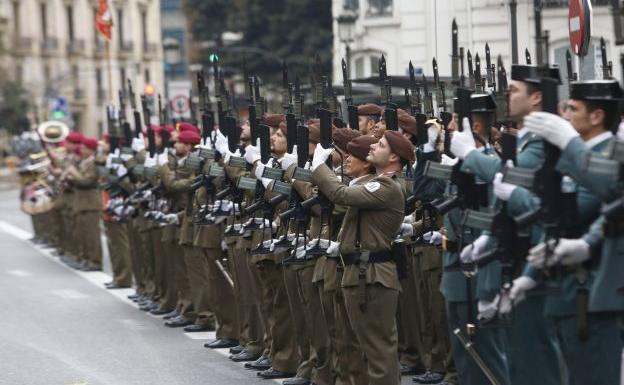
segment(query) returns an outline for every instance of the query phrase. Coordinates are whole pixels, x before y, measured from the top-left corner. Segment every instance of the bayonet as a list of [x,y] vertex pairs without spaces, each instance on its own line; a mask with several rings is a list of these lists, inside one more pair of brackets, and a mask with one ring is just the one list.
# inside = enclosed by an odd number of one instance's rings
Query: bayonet
[[445,87],[444,83],[440,81],[439,74],[438,65],[435,56],[432,61],[434,76],[434,82],[436,90],[436,101],[439,111],[446,111],[446,104]]
[[136,96],[133,90],[131,81],[132,80],[128,79],[128,90],[131,106],[133,110],[134,122],[134,131],[135,129],[134,136],[139,138],[142,132],[141,113],[137,110],[136,101]]
[[357,105],[356,107],[353,103],[352,86],[352,82],[350,78],[349,69],[348,65],[343,58],[341,63],[343,76],[343,84],[344,90],[345,100],[347,104],[348,120],[348,124],[351,129],[359,129]]
[[525,53],[526,63],[527,65],[531,65],[532,64],[531,55],[528,49],[529,48],[525,48]]
[[475,80],[473,66],[472,55],[469,49],[467,52],[468,72],[469,86],[470,90],[475,88]]
[[482,81],[481,72],[480,58],[478,52],[475,56],[475,69],[474,76],[475,86],[475,90],[478,94],[483,92],[483,85]]
[[379,60],[379,78],[380,82],[381,98],[382,102],[386,104],[389,103],[389,96],[387,92],[386,81],[387,80],[386,63],[385,56],[382,54],[381,58]]
[[413,115],[418,113],[422,113],[422,102],[419,88],[416,81],[415,76],[415,70],[411,61],[409,63],[409,87],[411,92],[411,96],[410,100],[413,102],[410,105]]
[[[195,125],[197,125],[197,105],[195,101],[192,88],[190,88],[189,91],[189,96],[188,96],[190,111],[191,119],[191,123]],[[165,114],[166,116],[166,111],[167,109],[165,105],[165,107]]]
[[427,79],[424,73],[422,75],[423,90],[424,106],[424,112],[428,118],[432,117],[434,116],[434,112],[432,99],[432,95],[429,91],[428,88]]
[[295,79],[295,114],[298,120],[303,121],[303,112],[304,100],[304,96],[301,92],[300,85],[300,81],[298,76],[296,76]]
[[487,42],[485,46],[486,58],[486,66],[487,86],[495,92],[496,91],[495,70],[495,66],[492,64],[491,59],[491,55],[490,48],[488,43]]
[[571,54],[569,50],[566,50],[566,69],[567,75],[568,85],[572,82],[577,80],[577,74],[573,72],[573,67],[572,58]]
[[460,87],[465,87],[465,77],[464,58],[464,48],[462,47],[459,48],[460,56],[460,66],[461,70],[460,81]]
[[605,41],[603,37],[601,37],[600,42],[600,46],[602,66],[602,75],[604,80],[611,79],[612,77],[612,62],[608,61],[607,54],[607,50]]
[[288,81],[288,69],[286,61],[282,61],[282,106],[285,114],[289,112],[291,108],[292,104],[289,82]]
[[452,78],[454,83],[457,83],[459,79],[459,63],[458,40],[458,29],[457,24],[455,19],[453,19],[452,24]]

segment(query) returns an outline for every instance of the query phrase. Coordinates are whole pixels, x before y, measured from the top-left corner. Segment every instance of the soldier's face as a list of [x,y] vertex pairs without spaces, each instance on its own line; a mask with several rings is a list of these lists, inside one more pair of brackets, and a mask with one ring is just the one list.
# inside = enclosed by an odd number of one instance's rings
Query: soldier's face
[[86,159],[95,154],[96,151],[91,149],[87,147],[82,147],[80,152],[80,156],[82,159]]
[[352,178],[356,178],[365,175],[368,171],[369,163],[364,161],[349,154],[345,161],[345,169],[344,171],[346,175]]
[[389,145],[385,137],[382,137],[378,142],[371,145],[371,148],[367,157],[366,160],[374,166],[379,169],[384,167],[390,162],[391,158],[394,154],[392,153]]
[[509,87],[509,114],[512,119],[517,122],[522,121],[523,118],[531,112],[539,110],[541,106],[541,92],[530,92],[528,84],[521,81],[511,80]]
[[566,115],[567,115],[566,119],[569,120],[572,125],[577,131],[582,138],[587,136],[595,131],[597,127],[601,127],[603,125],[604,117],[604,111],[600,109],[595,110],[590,112],[587,108],[585,103],[579,100],[574,100],[572,99],[567,102]]
[[246,144],[244,145],[250,144],[251,136],[250,130],[250,126],[248,121],[246,121],[241,127],[241,132],[240,139],[241,143]]
[[382,117],[373,127],[370,133],[373,136],[377,138],[382,138],[384,133],[386,129],[386,125],[385,120],[384,121]]
[[272,152],[279,156],[284,155],[287,151],[287,142],[286,137],[280,128],[274,131],[271,137],[271,148]]
[[186,156],[189,153],[190,149],[191,146],[183,143],[181,142],[176,142],[174,145],[174,146],[176,153],[177,156],[182,157]]

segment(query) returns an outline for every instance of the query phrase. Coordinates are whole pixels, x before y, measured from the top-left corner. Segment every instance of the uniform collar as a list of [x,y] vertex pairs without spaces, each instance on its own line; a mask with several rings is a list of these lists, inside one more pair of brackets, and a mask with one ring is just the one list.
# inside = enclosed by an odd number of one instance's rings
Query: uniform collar
[[606,131],[592,138],[587,141],[585,141],[585,144],[587,148],[591,149],[604,141],[608,140],[613,137],[613,135],[611,131]]
[[357,182],[370,175],[368,174],[352,179],[349,183],[349,187],[350,187],[354,185],[358,183]]
[[517,131],[517,137],[519,140],[523,138],[525,135],[529,133],[528,129],[527,129],[523,127]]

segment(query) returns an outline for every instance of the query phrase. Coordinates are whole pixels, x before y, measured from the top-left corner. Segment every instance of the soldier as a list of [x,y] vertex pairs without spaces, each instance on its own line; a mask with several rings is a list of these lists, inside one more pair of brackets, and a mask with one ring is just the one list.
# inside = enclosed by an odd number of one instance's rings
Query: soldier
[[[620,377],[622,343],[618,329],[618,313],[624,308],[622,298],[616,295],[619,283],[612,279],[606,279],[608,270],[621,275],[624,269],[612,262],[617,254],[616,249],[608,248],[602,259],[597,259],[596,246],[601,243],[599,229],[604,222],[604,217],[592,224],[599,217],[601,198],[606,194],[600,192],[607,183],[601,183],[578,167],[579,161],[595,154],[608,155],[614,132],[619,120],[619,103],[622,98],[622,90],[616,80],[575,82],[570,85],[570,99],[567,104],[567,121],[555,115],[542,112],[531,113],[525,120],[526,129],[539,135],[564,151],[557,167],[573,176],[581,186],[567,180],[566,191],[576,190],[576,216],[574,221],[563,223],[562,237],[558,242],[551,255],[547,255],[546,244],[541,244],[531,250],[529,257],[530,264],[522,277],[526,284],[515,281],[510,294],[515,303],[521,301],[526,291],[537,285],[536,279],[542,270],[558,264],[565,266],[560,278],[562,291],[561,295],[548,297],[546,301],[545,312],[555,326],[557,339],[572,379],[581,383],[618,384]],[[518,210],[532,208],[531,195],[526,189],[495,182],[500,194],[509,198],[510,204],[519,205]],[[605,225],[603,231],[608,240],[617,239],[617,231],[612,233],[609,229],[618,227]]]
[[74,189],[74,196],[72,208],[76,213],[75,217],[76,229],[80,229],[79,257],[82,261],[81,270],[86,271],[101,271],[102,263],[100,229],[99,225],[102,208],[95,157],[98,145],[97,139],[91,138],[82,138],[83,146],[80,153],[81,161],[77,168],[72,166],[67,169],[67,180]]
[[404,195],[402,187],[396,180],[396,175],[408,161],[413,160],[413,146],[398,132],[387,132],[379,142],[373,145],[367,158],[375,167],[377,175],[365,184],[348,187],[341,184],[325,164],[331,150],[317,146],[312,163],[312,180],[323,194],[333,202],[349,206],[338,240],[330,246],[329,254],[340,252],[345,268],[342,284],[347,312],[367,360],[368,384],[399,384],[400,380],[398,357],[396,314],[399,286],[398,275],[392,253],[392,243],[404,216]]
[[360,132],[364,135],[372,135],[373,128],[380,118],[383,113],[383,108],[375,104],[369,103],[368,104],[358,105],[358,128]]

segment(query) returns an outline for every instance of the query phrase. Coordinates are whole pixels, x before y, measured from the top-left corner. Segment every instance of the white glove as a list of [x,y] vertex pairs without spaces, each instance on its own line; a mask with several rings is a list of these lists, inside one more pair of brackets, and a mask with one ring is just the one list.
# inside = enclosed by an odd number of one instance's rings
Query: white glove
[[260,160],[261,157],[259,147],[260,149],[260,139],[257,139],[256,144],[255,146],[251,145],[249,145],[245,147],[245,153],[244,158],[247,162],[248,163],[253,165],[256,161]]
[[235,149],[237,150],[233,153],[228,150],[227,149],[225,153],[221,153],[224,154],[224,162],[227,164],[232,156],[240,157],[240,151],[239,149]]
[[414,214],[410,214],[410,215],[405,216],[403,222],[405,224],[413,224],[415,220]]
[[509,294],[509,298],[514,306],[524,300],[526,296],[526,292],[536,287],[538,283],[531,278],[527,276],[520,276],[514,280],[511,288]]
[[406,223],[402,223],[399,230],[399,233],[401,237],[410,237],[412,236],[414,232],[413,227],[411,224]]
[[442,234],[438,231],[431,231],[424,234],[423,235],[423,239],[431,244],[433,244],[437,246],[441,244],[443,238]]
[[482,254],[486,246],[490,239],[489,235],[480,235],[473,243],[464,247],[460,255],[460,258],[463,263],[471,263],[477,261],[479,256]]
[[281,168],[285,170],[286,170],[293,164],[297,163],[298,160],[297,147],[295,144],[293,147],[292,153],[286,153],[280,160]]
[[116,174],[119,178],[127,173],[127,169],[121,164],[119,164],[116,170]]
[[132,139],[131,147],[134,152],[138,152],[142,151],[145,147],[143,135],[141,134],[139,134],[139,138],[135,137]]
[[433,125],[432,125],[427,128],[427,132],[428,142],[424,145],[423,150],[426,154],[427,153],[435,151],[435,146],[439,133],[437,128]]
[[222,238],[221,243],[221,250],[223,251],[227,251],[229,248],[226,242]]
[[[289,234],[289,240],[291,239],[291,242],[292,246],[298,246],[304,244],[305,240],[305,237],[303,236],[294,237],[294,234]],[[290,237],[290,235],[292,235],[292,240]]]
[[502,173],[496,173],[493,182],[493,191],[496,197],[504,201],[508,201],[514,191],[517,187],[516,185],[508,183],[502,181],[503,177]]
[[446,155],[447,154],[442,154],[440,163],[443,165],[453,166],[460,160],[457,158],[452,158]]
[[179,220],[177,214],[168,214],[164,216],[163,219],[165,221],[169,224],[173,225],[177,225],[179,224]]
[[220,130],[216,130],[215,144],[215,148],[217,151],[225,156],[229,151],[228,142],[227,138],[222,134]]
[[163,151],[163,153],[156,155],[157,160],[157,164],[160,166],[167,165],[169,161],[169,156],[167,151]]
[[270,252],[273,252],[275,248],[275,244],[274,246],[275,241],[272,238],[271,240],[267,240],[262,242],[262,247],[264,248],[268,248]]
[[327,249],[327,255],[330,256],[337,257],[339,254],[340,243],[332,241],[331,241],[329,246]]
[[262,162],[258,162],[256,165],[254,172],[255,177],[258,179],[262,179],[262,176],[264,172],[265,166]]
[[462,125],[464,131],[458,131],[454,132],[451,142],[450,149],[453,154],[458,158],[462,160],[468,155],[471,151],[476,149],[476,144],[473,136],[472,129],[470,126],[468,118],[463,118]]
[[119,156],[122,160],[122,161],[126,162],[130,159],[132,158],[132,154],[126,153],[122,154],[119,155]]
[[478,311],[477,320],[489,320],[495,316],[497,312],[500,297],[498,294],[492,301],[478,300]]
[[145,159],[144,163],[144,167],[147,168],[155,167],[157,165],[157,161],[156,156],[152,157],[148,154]]
[[323,148],[320,144],[318,144],[315,149],[313,157],[311,171],[315,171],[318,166],[325,163],[333,151],[332,147],[328,149]]
[[533,266],[541,269],[559,264],[566,265],[572,265],[581,263],[590,258],[590,245],[583,239],[569,239],[561,238],[558,243],[554,240],[549,240],[549,245],[552,250],[552,254],[547,258],[546,253],[547,248],[545,243],[540,243],[531,249],[527,258],[528,262]]
[[618,129],[616,135],[617,139],[622,140],[624,140],[624,121],[623,121],[619,123]]
[[574,138],[580,135],[568,121],[555,114],[544,112],[533,112],[524,118],[523,125],[527,130],[540,136],[557,147],[563,150],[573,138]]
[[208,149],[212,149],[212,142],[210,138],[208,137],[206,138],[201,138],[200,143],[197,147],[200,148]]

